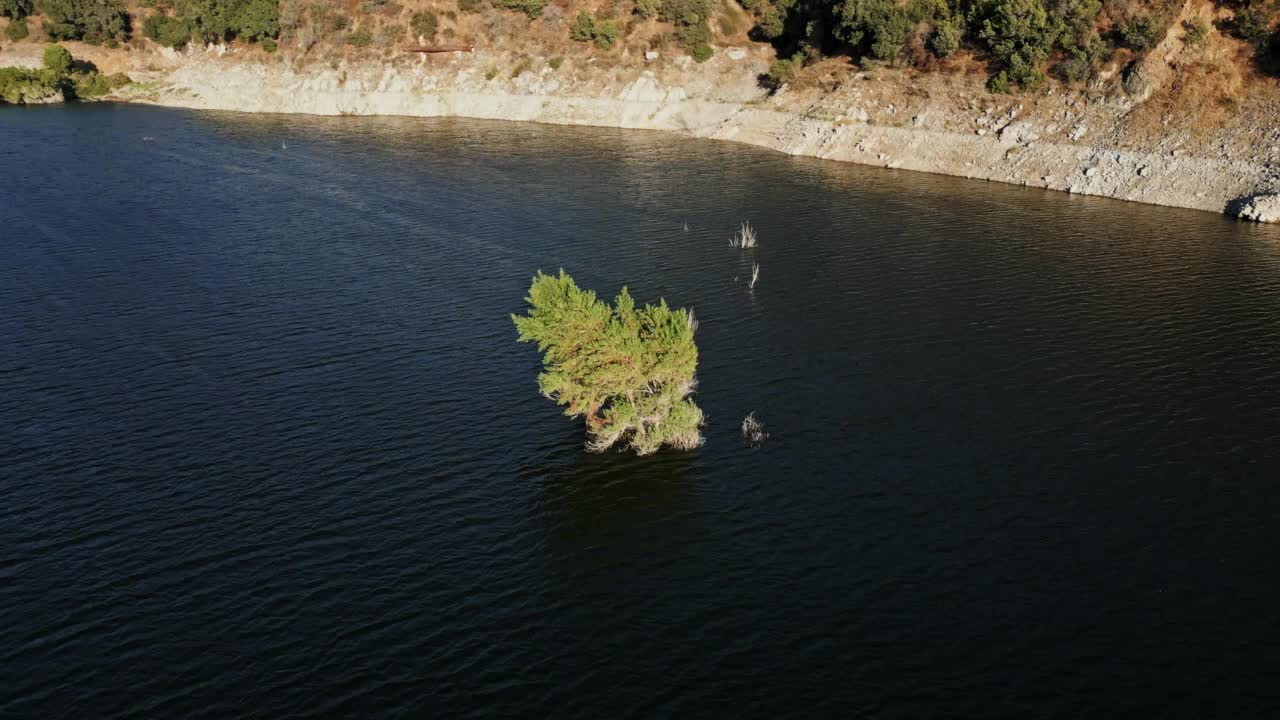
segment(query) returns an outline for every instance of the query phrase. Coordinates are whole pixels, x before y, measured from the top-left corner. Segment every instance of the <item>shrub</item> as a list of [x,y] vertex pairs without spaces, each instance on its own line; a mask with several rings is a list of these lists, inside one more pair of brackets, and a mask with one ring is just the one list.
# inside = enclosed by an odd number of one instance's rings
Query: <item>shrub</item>
[[415,36],[420,35],[428,39],[434,39],[438,31],[438,17],[434,12],[428,11],[420,11],[412,13],[409,24],[411,30]]
[[531,19],[535,18],[541,15],[550,0],[495,0],[495,3],[500,7],[525,13]]
[[955,53],[959,48],[962,35],[962,30],[959,23],[950,20],[940,22],[935,26],[929,41],[930,48],[937,57],[947,57]]
[[564,61],[564,57],[556,56],[549,59],[548,64],[552,70],[559,70],[562,65]]
[[6,17],[17,20],[22,19],[30,15],[33,9],[33,4],[31,0],[0,0],[0,16]]
[[29,28],[25,19],[12,20],[6,29],[6,34],[9,39],[16,42],[28,37],[29,33]]
[[1159,30],[1151,17],[1145,15],[1128,18],[1121,27],[1121,37],[1125,45],[1136,50],[1148,50],[1156,45],[1159,40]]
[[48,44],[43,53],[43,67],[56,75],[64,75],[69,72],[73,65],[73,59],[69,51],[59,45],[53,44]]
[[532,62],[530,58],[524,57],[513,69],[510,76],[514,79],[517,78],[532,67]]
[[460,11],[467,12],[476,12],[479,6],[480,0],[458,0],[457,4]]
[[837,35],[854,47],[869,53],[875,59],[889,61],[897,59],[911,34],[913,26],[906,7],[900,5],[893,0],[846,0],[837,7]]
[[597,299],[594,292],[579,289],[563,269],[557,277],[539,273],[533,280],[526,300],[529,306],[528,315],[512,316],[521,342],[535,342],[543,353],[543,371],[538,377],[539,389],[545,396],[566,407],[565,415],[584,418],[589,436],[588,449],[601,452],[622,441],[640,455],[649,454],[665,446],[688,450],[702,445],[703,412],[688,398],[694,387],[698,355],[691,316],[686,310],[669,308],[664,301],[638,308],[626,288],[622,289],[612,306]]
[[486,70],[485,77],[486,81],[491,81],[496,77],[498,73],[498,69],[495,67],[491,67]]
[[714,54],[714,50],[710,45],[703,43],[693,48],[691,54],[695,62],[701,63],[710,59]]
[[1001,71],[989,79],[988,84],[988,88],[990,92],[999,94],[1007,92],[1009,82],[1007,72]]
[[570,38],[575,41],[588,41],[592,39],[594,35],[594,17],[586,10],[580,10],[576,16],[574,22],[570,28]]
[[1203,43],[1207,37],[1208,33],[1208,27],[1204,22],[1196,18],[1197,19],[1186,20],[1181,23],[1184,32],[1183,39],[1186,44],[1192,46],[1197,46]]
[[616,19],[606,19],[595,24],[593,35],[595,46],[600,49],[607,49],[611,47],[621,33],[621,27]]
[[1003,72],[1005,83],[1015,82],[1027,89],[1040,83],[1045,77],[1037,68],[1047,57],[1056,42],[1060,28],[1050,17],[1042,0],[980,0],[977,10],[978,16],[982,18],[978,37],[987,44],[993,55],[1006,66]]
[[364,48],[369,47],[372,43],[373,39],[371,31],[363,27],[353,31],[347,35],[346,44],[358,48]]
[[796,53],[791,58],[776,60],[771,66],[768,73],[768,77],[775,88],[792,81],[803,67],[805,56],[801,53]]
[[373,14],[379,11],[386,4],[387,0],[366,0],[360,4],[360,11],[365,14]]
[[635,0],[634,12],[642,17],[649,18],[656,17],[661,11],[663,4],[663,0]]
[[22,104],[28,101],[44,100],[53,96],[62,89],[63,78],[46,70],[31,70],[13,67],[0,67],[0,104]]
[[122,0],[40,0],[40,10],[49,18],[44,27],[46,35],[52,39],[80,40],[96,44],[111,38],[126,39],[130,28],[130,19]]
[[261,45],[264,51],[268,53],[273,53],[277,51],[278,47],[277,42],[275,39],[268,37],[261,40]]
[[151,15],[144,20],[143,30],[146,37],[159,44],[177,49],[183,47],[191,40],[192,30],[189,23],[185,20],[162,15]]

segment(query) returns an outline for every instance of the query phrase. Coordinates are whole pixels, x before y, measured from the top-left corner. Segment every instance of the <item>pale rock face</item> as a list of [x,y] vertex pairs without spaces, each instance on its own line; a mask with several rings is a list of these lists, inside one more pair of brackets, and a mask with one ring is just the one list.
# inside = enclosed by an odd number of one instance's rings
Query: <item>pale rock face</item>
[[1254,196],[1246,201],[1235,210],[1235,214],[1242,219],[1266,223],[1280,222],[1280,194],[1266,194]]
[[646,61],[653,61],[659,59],[660,55],[659,51],[651,51],[645,51],[644,57]]
[[725,52],[728,58],[735,61],[741,61],[747,58],[747,53],[744,48],[730,48]]

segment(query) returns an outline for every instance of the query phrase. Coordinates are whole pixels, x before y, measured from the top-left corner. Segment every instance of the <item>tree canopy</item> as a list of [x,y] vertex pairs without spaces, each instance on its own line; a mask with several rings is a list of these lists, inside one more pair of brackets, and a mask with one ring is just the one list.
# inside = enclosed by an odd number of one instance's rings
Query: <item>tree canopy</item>
[[664,301],[638,308],[626,288],[622,289],[612,306],[598,299],[593,291],[578,288],[573,279],[562,270],[556,277],[539,272],[532,282],[526,301],[530,307],[527,316],[512,315],[521,342],[536,342],[544,355],[544,371],[537,377],[541,393],[565,407],[565,415],[584,417],[589,434],[588,448],[600,452],[622,441],[639,454],[649,454],[664,446],[688,450],[701,445],[702,412],[688,397],[696,385],[697,349],[693,339],[695,323],[687,310],[670,308]]

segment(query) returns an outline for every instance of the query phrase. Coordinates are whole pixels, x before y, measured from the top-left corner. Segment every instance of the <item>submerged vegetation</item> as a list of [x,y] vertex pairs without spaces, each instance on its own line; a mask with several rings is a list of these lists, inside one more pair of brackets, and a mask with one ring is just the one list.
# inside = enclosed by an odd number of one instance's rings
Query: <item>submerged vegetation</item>
[[512,315],[521,342],[535,342],[543,353],[544,370],[538,377],[540,392],[564,407],[566,416],[584,417],[589,434],[588,449],[601,452],[621,442],[642,456],[665,446],[689,450],[702,444],[703,413],[689,398],[696,384],[697,349],[693,339],[696,322],[689,310],[669,308],[664,301],[638,308],[625,286],[612,305],[598,299],[593,291],[580,289],[562,269],[558,275],[537,274],[526,298],[529,308],[527,316]]

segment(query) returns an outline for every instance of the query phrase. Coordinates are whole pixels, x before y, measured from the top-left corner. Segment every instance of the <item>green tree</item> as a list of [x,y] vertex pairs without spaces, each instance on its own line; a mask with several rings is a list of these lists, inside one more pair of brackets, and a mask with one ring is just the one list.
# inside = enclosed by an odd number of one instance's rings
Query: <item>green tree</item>
[[25,18],[21,19],[12,20],[6,29],[6,34],[9,39],[16,42],[26,38],[29,34],[29,27]]
[[278,36],[280,30],[279,17],[279,3],[275,0],[245,0],[236,5],[232,18],[232,31],[236,37],[248,40],[255,40],[265,38],[273,38]]
[[67,74],[71,70],[74,61],[71,53],[61,46],[56,44],[50,44],[46,46],[43,55],[43,64],[44,68],[54,74],[59,76]]
[[7,17],[15,20],[24,18],[31,14],[33,7],[31,0],[0,0],[0,16]]
[[1042,81],[1044,76],[1038,68],[1047,58],[1059,35],[1060,25],[1052,19],[1042,0],[979,0],[976,11],[981,20],[978,36],[1004,65],[1007,79],[1026,87],[1032,87]]
[[572,40],[579,41],[589,41],[593,38],[594,32],[594,19],[590,12],[586,10],[580,10],[576,16],[574,22],[570,28],[570,36]]
[[162,15],[152,15],[145,19],[143,25],[143,34],[153,41],[165,46],[177,49],[183,47],[190,41],[192,34],[192,28],[186,20]]
[[532,283],[526,301],[530,307],[527,316],[512,316],[521,342],[535,342],[543,353],[544,370],[538,377],[540,392],[564,407],[566,416],[584,417],[589,434],[588,449],[601,452],[622,441],[639,454],[649,454],[664,446],[688,450],[702,445],[703,412],[688,398],[694,388],[697,354],[691,316],[686,310],[669,308],[664,301],[638,309],[625,287],[612,305],[597,299],[595,292],[580,289],[562,269],[557,277],[538,273]]
[[39,0],[37,8],[50,19],[44,27],[46,33],[51,39],[82,40],[92,43],[104,42],[110,39],[123,40],[129,35],[130,19],[122,0]]

